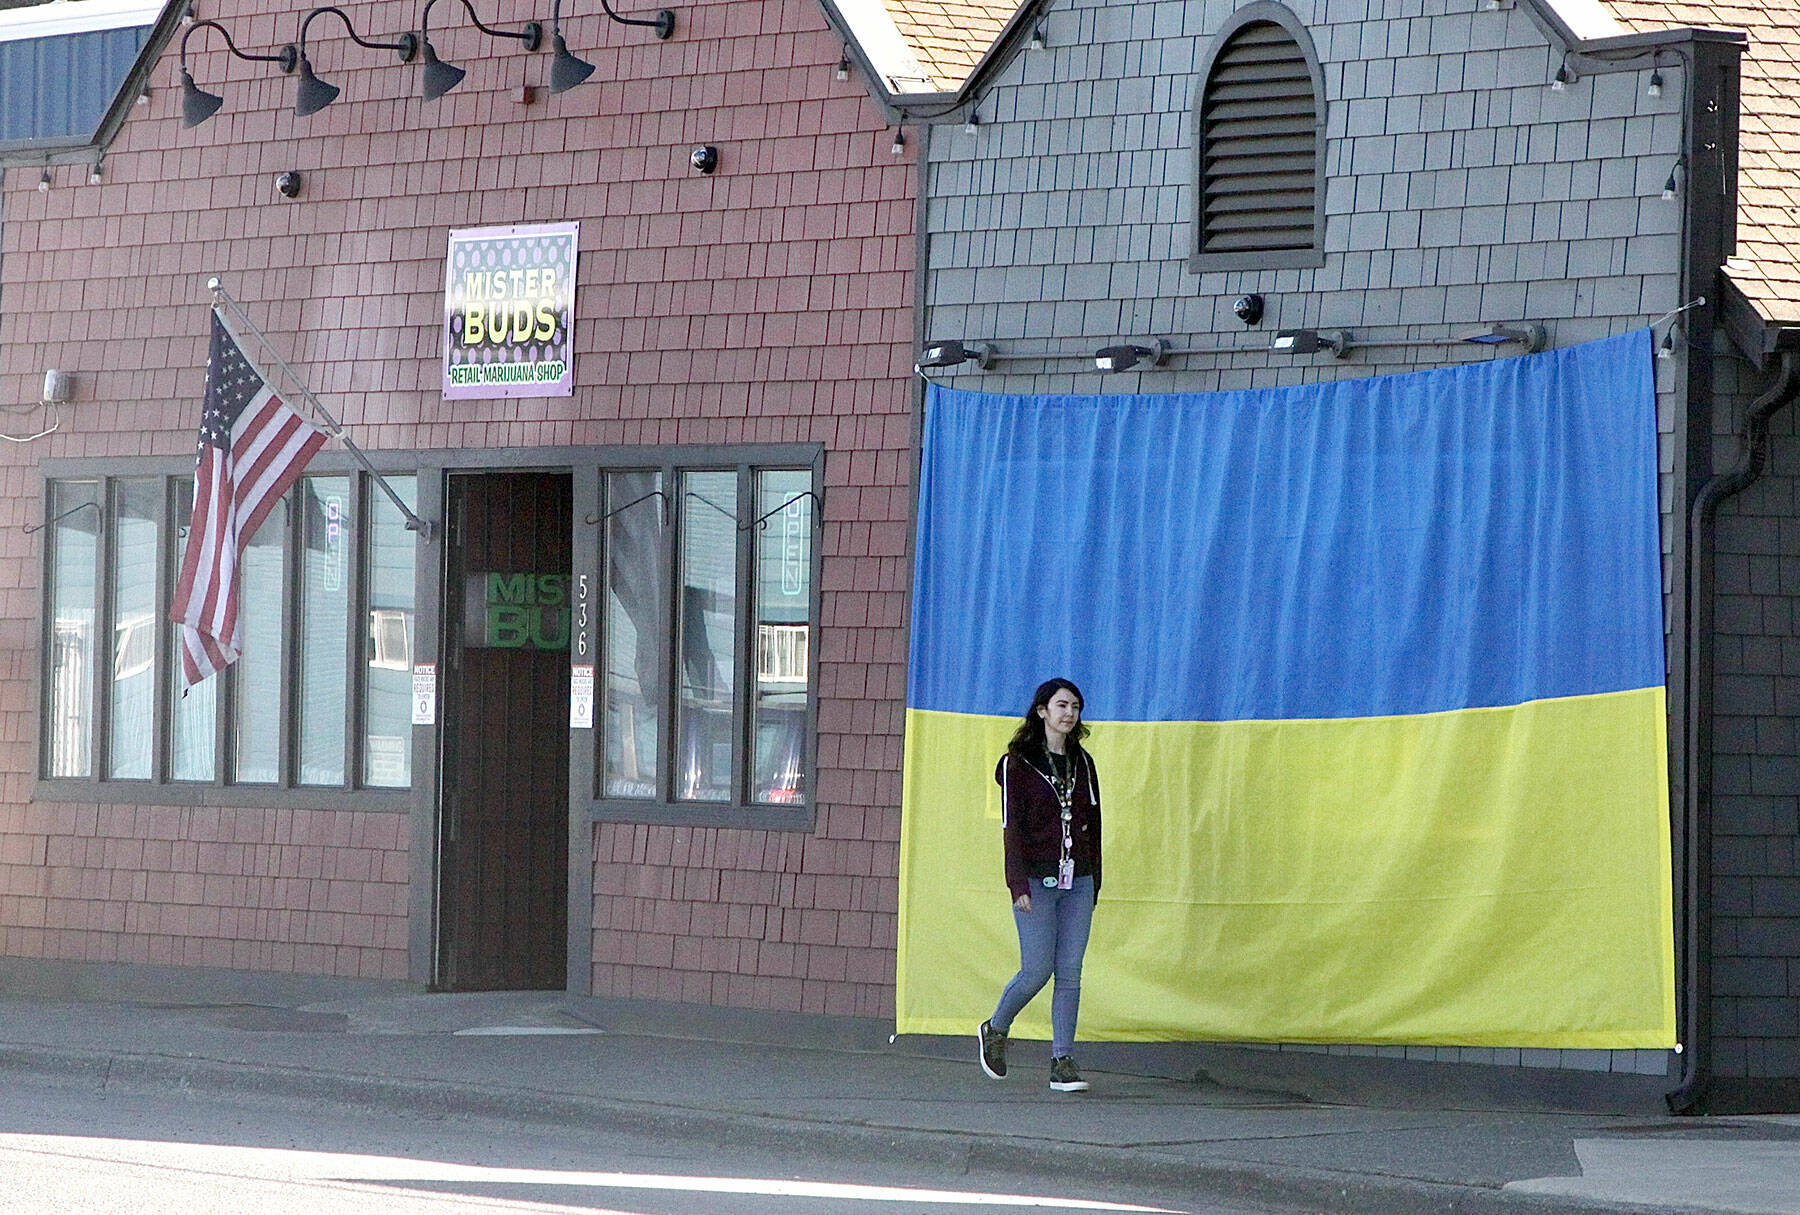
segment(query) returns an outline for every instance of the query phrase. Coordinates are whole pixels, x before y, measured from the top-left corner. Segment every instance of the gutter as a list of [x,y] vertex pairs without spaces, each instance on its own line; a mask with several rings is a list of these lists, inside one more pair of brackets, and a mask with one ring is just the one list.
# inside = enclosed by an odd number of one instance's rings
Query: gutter
[[1712,824],[1713,715],[1711,701],[1715,645],[1713,633],[1715,557],[1713,535],[1719,505],[1757,481],[1767,460],[1769,422],[1773,415],[1800,395],[1800,351],[1783,353],[1779,371],[1768,388],[1753,401],[1739,432],[1740,452],[1733,467],[1707,480],[1691,507],[1688,532],[1689,562],[1687,638],[1687,688],[1683,726],[1688,777],[1683,804],[1683,823],[1686,894],[1683,927],[1688,944],[1686,985],[1683,993],[1687,1042],[1679,1086],[1665,1096],[1673,1114],[1702,1113],[1712,1062],[1711,1024]]

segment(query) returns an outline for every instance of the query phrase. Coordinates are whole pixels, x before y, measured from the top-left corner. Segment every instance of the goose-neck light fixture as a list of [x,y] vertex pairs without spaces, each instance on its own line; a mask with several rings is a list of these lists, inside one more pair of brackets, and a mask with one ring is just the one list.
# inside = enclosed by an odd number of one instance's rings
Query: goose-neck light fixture
[[[437,0],[427,0],[421,15],[420,45],[421,49],[423,96],[427,100],[436,100],[455,88],[465,77],[467,71],[439,59],[429,39],[429,13]],[[470,0],[461,0],[473,24],[486,35],[520,40],[527,51],[536,51],[542,43],[543,26],[537,22],[529,22],[517,31],[498,29],[484,24],[479,18]]]
[[188,40],[201,29],[210,27],[219,31],[232,55],[247,61],[279,63],[283,72],[292,72],[298,61],[298,50],[292,45],[285,46],[275,54],[252,54],[238,49],[225,26],[213,19],[196,21],[183,32],[179,51],[182,95],[182,124],[184,128],[196,127],[215,114],[223,104],[223,96],[206,92],[197,86],[188,68],[186,55]]
[[410,62],[418,53],[419,37],[411,32],[400,34],[394,42],[367,40],[358,35],[347,14],[340,8],[328,5],[315,8],[306,14],[301,23],[297,47],[299,80],[297,84],[294,111],[296,116],[305,117],[316,113],[332,103],[341,91],[338,87],[317,78],[306,55],[307,30],[313,20],[325,12],[339,17],[353,41],[364,48],[393,50],[398,53],[401,63]]
[[[560,0],[553,0],[552,35],[553,59],[548,87],[552,93],[561,93],[585,81],[594,71],[594,65],[577,57],[570,52],[560,30]],[[652,28],[659,39],[666,40],[672,37],[675,27],[675,12],[666,9],[659,11],[653,19],[626,18],[613,10],[608,0],[600,0],[606,17],[619,24]]]
[[641,19],[622,16],[613,10],[608,0],[601,0],[603,11],[614,23],[654,28],[659,39],[666,40],[672,36],[675,26],[675,13],[671,10],[661,10],[652,19]]
[[594,65],[573,55],[567,48],[561,33],[553,34],[553,58],[549,86],[551,93],[561,93],[585,81],[594,71]]
[[575,56],[569,51],[560,29],[560,0],[553,0],[552,29],[553,59],[548,87],[552,93],[561,93],[585,81],[594,71],[594,65]]

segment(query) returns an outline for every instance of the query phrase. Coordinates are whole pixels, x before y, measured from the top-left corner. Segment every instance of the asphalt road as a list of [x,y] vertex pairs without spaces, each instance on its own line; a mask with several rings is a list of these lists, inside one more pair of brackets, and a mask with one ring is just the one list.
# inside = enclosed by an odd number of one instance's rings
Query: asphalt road
[[996,1215],[1004,1211],[1079,1212],[1174,1211],[1201,1215],[1256,1215],[1262,1209],[1072,1177],[970,1174],[959,1160],[820,1159],[719,1142],[700,1145],[548,1124],[377,1112],[288,1099],[258,1099],[180,1090],[108,1090],[17,1078],[0,1093],[0,1212],[4,1215],[243,1215],[440,1215],[445,1212],[567,1212],[657,1215]]

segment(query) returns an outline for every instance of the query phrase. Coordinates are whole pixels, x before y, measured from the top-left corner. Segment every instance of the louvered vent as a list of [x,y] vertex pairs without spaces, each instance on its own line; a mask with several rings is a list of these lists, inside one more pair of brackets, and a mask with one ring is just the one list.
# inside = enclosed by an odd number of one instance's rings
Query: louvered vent
[[1204,91],[1200,119],[1200,253],[1309,249],[1314,248],[1318,183],[1317,144],[1317,101],[1307,61],[1297,41],[1277,24],[1259,21],[1245,24],[1218,54]]

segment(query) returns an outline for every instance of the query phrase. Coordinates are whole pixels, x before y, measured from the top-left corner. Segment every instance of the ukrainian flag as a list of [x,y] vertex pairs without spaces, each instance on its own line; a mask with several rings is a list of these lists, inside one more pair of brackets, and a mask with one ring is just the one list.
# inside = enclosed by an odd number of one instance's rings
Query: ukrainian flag
[[[897,1017],[900,1032],[966,1033],[987,1014],[1018,959],[1003,876],[995,762],[1040,680],[1065,675],[1083,687],[1105,802],[1105,881],[1084,976],[1082,1037],[1121,1040],[1184,1039],[1589,1048],[1669,1048],[1675,1034],[1656,423],[1650,334],[1640,331],[1569,349],[1436,371],[1277,390],[1141,396],[1008,396],[931,388],[923,453],[904,767]],[[1015,1034],[1047,1036],[1047,996],[1017,1023]]]

